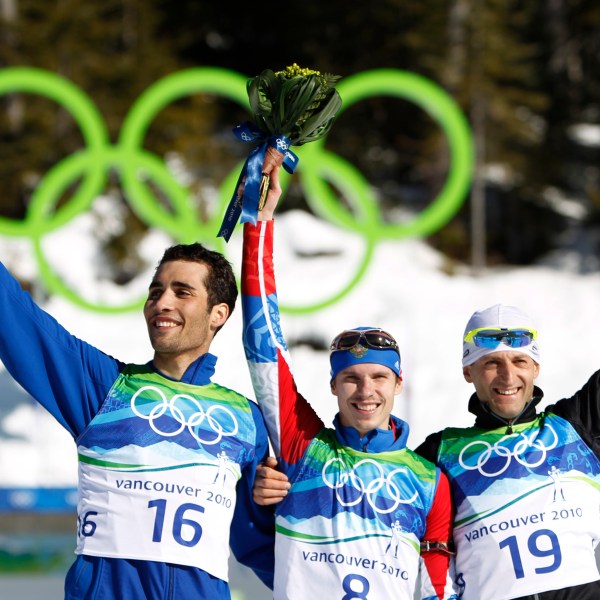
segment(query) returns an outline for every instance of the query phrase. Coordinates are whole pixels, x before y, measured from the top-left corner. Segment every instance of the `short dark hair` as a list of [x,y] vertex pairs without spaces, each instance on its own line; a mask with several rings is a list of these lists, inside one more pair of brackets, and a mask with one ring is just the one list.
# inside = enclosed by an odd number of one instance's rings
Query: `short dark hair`
[[229,316],[233,312],[238,294],[237,283],[230,263],[221,253],[207,249],[201,243],[181,244],[172,246],[166,249],[157,267],[157,271],[164,263],[175,261],[197,262],[207,265],[208,273],[205,280],[205,285],[208,295],[208,307],[209,311],[215,304],[226,303],[229,308]]

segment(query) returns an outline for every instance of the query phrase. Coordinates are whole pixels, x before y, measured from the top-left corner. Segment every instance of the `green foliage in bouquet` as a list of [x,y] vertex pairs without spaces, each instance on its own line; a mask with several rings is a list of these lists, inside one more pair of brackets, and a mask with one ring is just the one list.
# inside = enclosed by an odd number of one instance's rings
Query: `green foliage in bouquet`
[[260,130],[271,135],[282,134],[289,138],[292,144],[297,146],[320,139],[328,132],[341,105],[341,98],[334,85],[341,77],[300,67],[295,63],[282,71],[274,72],[268,69],[248,81],[247,86],[249,101],[255,124]]

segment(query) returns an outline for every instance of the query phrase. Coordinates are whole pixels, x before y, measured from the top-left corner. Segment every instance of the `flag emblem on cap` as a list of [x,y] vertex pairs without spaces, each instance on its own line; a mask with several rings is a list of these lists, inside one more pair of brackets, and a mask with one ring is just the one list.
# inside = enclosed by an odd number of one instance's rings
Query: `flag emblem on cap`
[[348,350],[355,358],[362,358],[367,354],[368,350],[368,348],[359,344],[355,346]]

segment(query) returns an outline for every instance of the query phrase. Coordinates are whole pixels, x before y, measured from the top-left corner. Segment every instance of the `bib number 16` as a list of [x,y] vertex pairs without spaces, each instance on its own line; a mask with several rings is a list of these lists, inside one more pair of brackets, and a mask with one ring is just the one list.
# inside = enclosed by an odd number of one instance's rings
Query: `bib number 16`
[[[184,503],[178,507],[173,518],[172,533],[174,540],[179,544],[188,547],[192,547],[198,544],[202,536],[202,528],[199,522],[189,518],[193,512],[204,513],[204,507],[191,503]],[[167,501],[164,499],[157,499],[148,502],[148,508],[156,508],[156,514],[153,531],[152,541],[160,543],[162,540],[165,518]],[[184,535],[184,529],[187,525],[187,528]]]
[[[184,503],[177,508],[173,518],[172,531],[173,539],[179,544],[188,547],[192,547],[198,544],[202,536],[203,531],[201,524],[189,517],[193,512],[200,513],[204,513],[205,509],[199,505],[191,503]],[[164,499],[156,499],[148,502],[148,508],[156,508],[156,513],[153,530],[152,541],[159,543],[162,541],[166,512],[167,501]],[[97,511],[89,511],[82,517],[78,517],[78,535],[85,537],[90,537],[94,535],[97,527],[94,517],[98,515]]]

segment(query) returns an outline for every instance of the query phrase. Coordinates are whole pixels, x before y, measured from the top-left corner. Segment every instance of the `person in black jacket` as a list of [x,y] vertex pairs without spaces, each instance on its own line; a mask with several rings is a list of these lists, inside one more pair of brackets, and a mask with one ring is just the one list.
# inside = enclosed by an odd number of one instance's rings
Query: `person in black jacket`
[[[534,383],[540,369],[538,333],[531,319],[516,307],[496,305],[474,313],[467,324],[463,340],[463,375],[476,389],[469,402],[469,411],[476,416],[474,427],[447,428],[428,437],[415,451],[440,466],[450,479],[456,514],[454,533],[457,578],[462,587],[464,600],[596,600],[600,598],[600,579],[595,553],[600,537],[600,370],[573,397],[561,400],[541,411],[536,409],[544,394]],[[263,504],[272,503],[285,494],[286,482],[266,466],[260,466],[254,490],[254,498]]]

